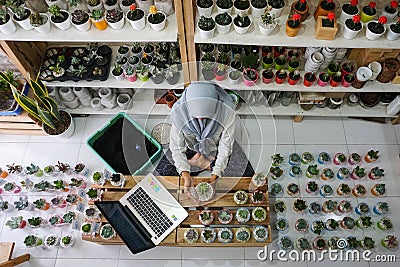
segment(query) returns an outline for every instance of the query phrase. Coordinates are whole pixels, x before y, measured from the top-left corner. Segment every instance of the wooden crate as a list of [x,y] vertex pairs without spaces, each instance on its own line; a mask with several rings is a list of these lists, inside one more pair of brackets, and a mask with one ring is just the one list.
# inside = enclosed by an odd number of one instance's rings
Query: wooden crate
[[[238,205],[234,202],[233,197],[234,192],[238,190],[245,190],[249,195],[249,202],[251,192],[256,189],[251,182],[251,177],[238,178],[232,177],[225,177],[217,183],[216,190],[216,198],[200,207],[193,202],[183,190],[183,180],[178,177],[163,176],[158,178],[160,181],[169,191],[182,205],[188,211],[189,215],[180,226],[171,233],[166,239],[161,242],[160,246],[203,246],[214,247],[218,246],[225,247],[248,247],[261,246],[271,243],[272,239],[270,225],[270,217],[268,192],[268,185],[258,188],[265,192],[266,199],[265,203],[258,205],[250,204]],[[258,242],[252,238],[246,243],[241,243],[234,241],[228,244],[222,244],[216,241],[210,244],[203,243],[199,240],[196,244],[188,244],[183,240],[184,231],[190,227],[195,226],[200,232],[203,227],[198,220],[198,215],[206,206],[215,211],[225,208],[229,208],[235,213],[237,208],[242,207],[247,207],[250,209],[256,206],[263,206],[267,211],[267,219],[261,223],[257,223],[252,220],[245,224],[250,228],[255,225],[262,225],[268,228],[269,233],[269,237],[267,241],[263,243]],[[103,200],[118,200],[138,182],[144,177],[142,176],[125,176],[126,182],[123,187],[114,187],[107,181],[105,185],[100,187],[104,190]],[[103,244],[123,244],[121,238],[117,236],[109,240],[103,240],[97,234],[95,237],[89,236],[82,236],[82,240]],[[229,226],[216,224],[211,226],[217,230],[223,227],[227,227],[231,228],[234,234],[241,225],[234,219]],[[208,180],[208,178],[202,177],[195,177],[195,183],[203,182]],[[101,225],[107,223],[106,219],[102,216]]]

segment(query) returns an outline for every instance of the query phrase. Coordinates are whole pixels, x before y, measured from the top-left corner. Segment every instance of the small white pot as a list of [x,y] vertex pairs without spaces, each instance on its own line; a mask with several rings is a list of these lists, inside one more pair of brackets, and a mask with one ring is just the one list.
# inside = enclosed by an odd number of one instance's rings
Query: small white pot
[[259,25],[259,29],[261,34],[267,36],[271,34],[273,32],[277,25],[277,23],[276,23],[270,28],[263,27],[265,26],[263,24],[260,20]]
[[61,87],[59,90],[59,95],[61,96],[61,100],[64,101],[72,101],[75,97],[75,95],[72,88],[70,87]]
[[64,99],[63,103],[67,108],[71,109],[75,109],[79,107],[80,106],[80,102],[79,98],[75,96],[71,101],[65,101]]
[[59,6],[61,10],[66,10],[68,9],[67,2],[65,1],[59,0],[51,1],[47,0],[45,1],[49,7],[53,5],[57,5]]
[[347,39],[351,40],[349,39],[354,39],[357,35],[363,28],[363,24],[361,22],[361,29],[358,31],[354,31],[350,29],[346,26],[344,25],[342,34],[343,36],[343,38]]
[[117,103],[120,108],[124,110],[128,110],[132,108],[133,102],[131,98],[128,94],[120,94],[117,98]]
[[386,36],[387,40],[393,41],[398,39],[400,35],[400,33],[396,33],[391,30],[390,25],[387,30],[387,32]]
[[44,129],[42,125],[42,130],[46,135],[51,136],[57,138],[65,139],[68,138],[73,135],[75,128],[74,121],[70,113],[68,112],[67,112],[70,117],[71,122],[67,130],[62,133],[58,135],[49,135]]
[[110,6],[105,4],[104,5],[105,10],[110,10],[117,9],[119,7],[118,0],[114,5]]
[[88,4],[87,3],[87,7],[89,10],[91,12],[95,10],[103,10],[103,2],[100,0],[99,4],[96,6],[91,6]]
[[234,5],[234,13],[238,15],[242,13],[249,14],[250,8],[250,6],[248,9],[244,10],[237,9]]
[[[26,19],[22,20],[21,21],[16,19],[14,15],[13,18],[13,20],[20,26],[25,30],[32,30],[33,28],[33,27],[30,23],[30,19],[29,15]],[[31,14],[31,11],[28,9],[30,13],[28,14]]]
[[356,73],[356,77],[358,81],[364,82],[369,80],[372,76],[372,74],[373,74],[371,69],[367,67],[359,67]]
[[85,23],[81,24],[76,24],[71,20],[72,23],[77,30],[84,32],[90,30],[92,23],[90,17]]
[[393,13],[395,14],[391,14],[385,11],[385,7],[387,6],[384,6],[381,11],[381,15],[379,16],[385,16],[387,19],[387,23],[389,23],[393,21],[396,17],[398,13],[398,12]]
[[220,24],[216,23],[217,32],[222,35],[229,33],[229,32],[231,28],[232,22],[230,24],[226,25],[218,25]]
[[8,20],[7,22],[1,25],[0,26],[0,31],[4,34],[11,34],[15,32],[16,31],[16,27],[14,22],[10,14],[7,14]]
[[250,2],[251,10],[251,14],[253,17],[254,18],[260,18],[262,14],[263,16],[265,9],[266,8],[257,8],[253,7],[252,2],[251,0]]
[[115,23],[110,22],[106,20],[108,25],[113,29],[115,30],[119,30],[123,28],[125,23],[125,16],[123,16],[121,20]]
[[212,13],[213,8],[213,4],[211,7],[206,8],[202,8],[198,6],[197,5],[197,9],[200,17],[201,16],[210,17]]
[[[126,17],[129,22],[131,26],[134,30],[141,30],[145,28],[146,22],[145,15],[143,16],[140,20],[134,21],[130,20],[127,16],[128,12],[126,15]],[[144,14],[147,14],[145,12],[144,12]]]
[[228,80],[231,85],[237,85],[239,83],[241,76],[241,74],[238,79],[234,80],[233,78],[232,80],[229,74],[231,73],[229,71],[228,76]]
[[249,30],[252,25],[252,21],[250,17],[250,25],[246,27],[240,27],[238,26],[234,23],[233,23],[235,31],[240,34],[244,34]]
[[129,12],[130,10],[130,6],[126,6],[122,5],[122,0],[120,3],[120,9],[125,13]]
[[48,15],[40,13],[42,14],[40,15],[45,15],[47,18],[47,20],[45,24],[43,25],[39,25],[41,26],[36,27],[32,25],[36,31],[37,31],[41,33],[46,33],[50,32],[51,28],[51,26],[50,19]]
[[104,107],[101,103],[101,99],[99,97],[95,97],[91,99],[90,104],[91,108],[92,108],[97,111],[99,111],[103,109]]
[[117,80],[119,81],[123,81],[125,78],[124,73],[121,74],[117,76],[112,73],[113,77]]
[[384,25],[384,29],[383,33],[379,34],[373,33],[373,32],[369,30],[368,25],[368,24],[374,22],[378,22],[374,20],[374,21],[369,22],[366,27],[366,38],[370,40],[376,40],[382,36],[386,32],[386,28]]
[[110,100],[113,96],[113,92],[111,88],[106,88],[107,87],[103,88],[100,88],[98,91],[98,93],[101,99]]
[[[160,12],[162,13],[165,15],[165,18],[161,23],[155,24],[150,23],[148,19],[149,19],[150,13],[147,17],[147,21],[153,30],[158,31],[162,31],[165,27],[167,19],[166,15],[164,14],[166,13]],[[157,11],[159,12],[161,11]]]
[[66,20],[62,22],[58,23],[56,23],[52,20],[52,16],[51,19],[52,23],[57,27],[62,30],[66,30],[70,28],[71,26],[71,22],[70,15],[67,11],[63,10],[61,11],[65,12],[68,15]]
[[272,8],[270,12],[268,12],[272,15],[275,15],[275,18],[279,17],[281,15],[282,11],[284,8],[283,6],[282,8],[276,9],[277,8]]
[[117,102],[116,101],[117,97],[116,94],[113,94],[111,99],[107,100],[102,98],[101,100],[101,104],[105,106],[107,108],[111,109],[117,106]]
[[213,29],[209,31],[205,31],[199,28],[200,32],[199,30],[200,35],[202,38],[207,40],[213,38],[215,30],[216,27],[213,28]]
[[217,14],[221,14],[226,12],[227,13],[230,15],[232,11],[233,7],[233,4],[232,7],[231,7],[227,9],[221,8],[217,6]]
[[372,62],[368,64],[368,68],[371,69],[372,73],[372,75],[370,79],[368,80],[375,80],[381,71],[382,70],[382,66],[380,62],[375,61],[373,62]]

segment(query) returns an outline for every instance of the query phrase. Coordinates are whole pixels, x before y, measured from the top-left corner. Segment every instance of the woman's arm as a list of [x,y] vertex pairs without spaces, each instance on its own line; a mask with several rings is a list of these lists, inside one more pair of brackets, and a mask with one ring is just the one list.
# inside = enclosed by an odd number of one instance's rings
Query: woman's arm
[[185,140],[185,138],[182,131],[180,131],[173,125],[172,125],[170,133],[170,142],[169,147],[171,151],[172,155],[172,159],[174,160],[174,164],[177,169],[177,172],[180,174],[184,171],[190,172],[190,166],[188,162],[187,161],[186,152],[187,148]]
[[234,112],[232,115],[224,125],[224,129],[222,132],[221,137],[219,141],[217,154],[215,164],[212,171],[212,175],[216,175],[217,177],[221,177],[227,166],[229,159],[230,155],[231,155],[234,142],[234,141],[235,120],[236,116]]

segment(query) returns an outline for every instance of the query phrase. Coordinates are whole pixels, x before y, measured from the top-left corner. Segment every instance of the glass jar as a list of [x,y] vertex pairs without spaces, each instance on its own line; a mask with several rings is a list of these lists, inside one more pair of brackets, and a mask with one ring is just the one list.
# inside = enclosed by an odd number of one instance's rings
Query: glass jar
[[343,98],[329,98],[327,102],[327,107],[330,109],[336,109],[340,107],[343,101]]
[[353,93],[354,94],[351,94],[348,96],[347,103],[349,106],[353,106],[357,105],[359,101],[359,97],[358,95]]

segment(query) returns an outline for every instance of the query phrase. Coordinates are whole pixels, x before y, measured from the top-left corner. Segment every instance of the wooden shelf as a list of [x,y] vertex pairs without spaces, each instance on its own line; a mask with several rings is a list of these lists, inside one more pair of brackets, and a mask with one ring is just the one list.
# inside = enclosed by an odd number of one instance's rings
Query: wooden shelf
[[124,27],[120,30],[115,30],[110,27],[103,31],[99,31],[92,25],[90,30],[85,32],[78,31],[72,24],[70,29],[66,30],[61,30],[51,24],[52,29],[49,33],[45,34],[40,33],[35,30],[26,31],[17,25],[17,32],[8,35],[4,34],[0,34],[0,40],[25,41],[37,41],[58,42],[139,42],[176,42],[178,38],[178,31],[177,20],[175,14],[168,16],[166,26],[164,30],[159,32],[152,30],[146,21],[146,27],[140,31],[134,31],[126,19]]

